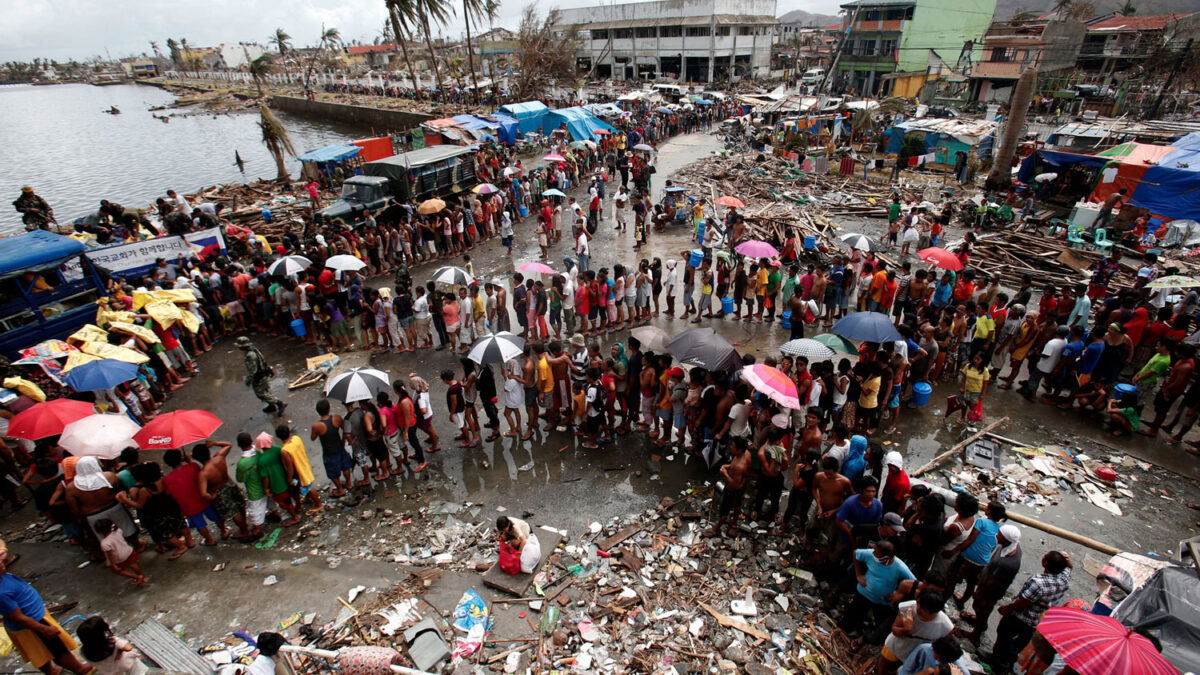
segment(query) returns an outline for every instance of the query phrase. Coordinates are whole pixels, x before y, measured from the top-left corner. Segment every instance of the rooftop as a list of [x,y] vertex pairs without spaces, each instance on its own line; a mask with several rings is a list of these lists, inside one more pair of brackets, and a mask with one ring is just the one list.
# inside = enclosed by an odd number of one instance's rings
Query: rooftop
[[1182,14],[1136,15],[1130,16],[1116,15],[1088,24],[1088,32],[1104,31],[1115,32],[1153,30],[1160,30],[1165,28],[1168,23],[1177,19],[1190,16],[1190,12]]
[[845,3],[839,6],[842,8],[861,8],[884,7],[912,7],[916,5],[915,0],[856,0],[854,1]]
[[391,52],[397,50],[397,45],[390,43],[382,43],[384,44],[373,45],[351,46],[347,48],[347,53],[351,55],[364,54],[378,52]]

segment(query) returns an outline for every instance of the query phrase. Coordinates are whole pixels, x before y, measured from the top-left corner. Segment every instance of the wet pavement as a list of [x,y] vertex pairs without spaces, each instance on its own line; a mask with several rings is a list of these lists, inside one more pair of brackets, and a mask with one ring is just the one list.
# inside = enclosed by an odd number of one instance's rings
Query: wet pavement
[[[618,438],[618,442],[587,452],[567,433],[540,433],[527,443],[504,437],[475,449],[457,449],[438,373],[445,368],[461,373],[457,355],[425,350],[404,355],[344,354],[340,367],[369,364],[399,378],[415,371],[431,384],[436,426],[444,449],[431,456],[429,471],[374,487],[367,503],[350,506],[332,501],[311,525],[284,530],[275,548],[259,550],[235,542],[194,549],[177,562],[149,551],[142,560],[151,584],[134,591],[97,564],[75,569],[87,557],[63,541],[45,541],[30,507],[6,518],[3,537],[24,557],[13,572],[28,577],[51,603],[78,601],[80,606],[62,615],[104,613],[120,632],[151,616],[191,639],[211,640],[232,629],[265,630],[297,611],[332,617],[339,606],[336,596],[359,584],[382,589],[405,574],[393,561],[403,547],[405,528],[422,524],[420,511],[436,499],[478,504],[477,517],[487,522],[500,512],[528,516],[531,523],[565,529],[573,539],[591,523],[641,511],[693,484],[712,480],[714,475],[685,454],[666,455],[658,471],[651,471],[649,444],[641,433]],[[1118,518],[1066,491],[1060,503],[1042,510],[1015,504],[1013,510],[1126,550],[1171,556],[1179,540],[1197,533],[1196,515],[1184,505],[1200,500],[1200,471],[1194,458],[1179,449],[1140,437],[1113,439],[1094,421],[1044,405],[1030,405],[1013,392],[997,391],[988,394],[985,423],[1003,415],[1011,419],[995,432],[1035,447],[1051,444],[1078,449],[1092,457],[1130,455],[1155,465],[1151,470],[1119,468],[1135,498],[1118,500],[1126,514]],[[275,424],[243,382],[242,355],[226,339],[198,359],[202,373],[169,400],[164,410],[195,408],[211,410],[225,422],[215,438],[232,441],[238,431],[272,431]],[[969,434],[959,422],[946,427],[940,403],[957,385],[937,385],[929,407],[903,410],[898,433],[877,439],[904,453],[910,471]],[[288,403],[286,420],[306,440],[322,388],[320,384],[287,393],[287,382],[317,350],[286,339],[259,335],[253,338],[277,369],[271,389]],[[600,226],[592,246],[592,269],[632,263],[643,257],[677,258],[689,245],[689,233],[679,230],[651,234],[649,251],[632,251],[633,233],[614,233],[610,220]],[[508,259],[495,238],[469,252],[481,278],[508,277],[517,265],[538,258],[531,217],[518,227],[513,257]],[[778,324],[706,320],[726,339],[759,358],[774,353],[789,336]],[[1080,564],[1090,551],[1025,526],[1023,578],[1051,547],[1069,551],[1077,563],[1073,593],[1092,600],[1095,588]],[[693,133],[662,144],[655,193],[675,170],[719,148],[716,137]],[[441,592],[450,606],[471,579],[457,573]],[[329,494],[317,444],[305,441],[324,496]],[[675,335],[692,325],[658,315],[651,323]],[[550,260],[557,270],[572,246],[566,240],[552,248]],[[423,283],[438,266],[431,263],[414,269],[414,282]],[[925,478],[946,487],[950,464]],[[604,349],[628,335],[623,332],[605,339]],[[276,575],[278,585],[263,585],[267,575]],[[417,517],[414,525],[402,524],[405,514]],[[307,556],[307,562],[293,566],[291,561]],[[379,511],[363,519],[364,508]],[[383,508],[397,517],[382,517]]]

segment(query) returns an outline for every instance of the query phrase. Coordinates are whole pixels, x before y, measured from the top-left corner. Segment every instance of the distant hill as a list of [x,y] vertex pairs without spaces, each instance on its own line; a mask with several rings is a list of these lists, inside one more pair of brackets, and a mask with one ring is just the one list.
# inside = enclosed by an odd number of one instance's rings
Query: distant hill
[[[1200,11],[1200,6],[1193,0],[1132,0],[1138,15],[1172,14],[1170,13],[1185,14]],[[998,0],[995,18],[999,20],[1008,20],[1017,9],[1045,13],[1050,11],[1055,3],[1042,0]],[[1114,12],[1125,4],[1114,0],[1093,0],[1098,17]]]
[[839,16],[810,13],[802,10],[794,10],[779,17],[779,21],[784,24],[797,23],[808,26],[820,27],[840,23],[841,20]]

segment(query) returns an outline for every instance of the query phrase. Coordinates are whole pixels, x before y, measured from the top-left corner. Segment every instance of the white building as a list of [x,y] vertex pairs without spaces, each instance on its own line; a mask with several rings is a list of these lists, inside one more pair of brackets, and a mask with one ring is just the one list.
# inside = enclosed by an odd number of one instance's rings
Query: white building
[[252,43],[221,43],[216,52],[219,58],[217,67],[235,70],[246,67],[250,63],[264,54],[264,49],[259,45]]
[[577,26],[581,41],[578,56],[581,69],[590,70],[595,79],[656,79],[703,82],[733,78],[767,77],[770,71],[771,48],[777,24],[775,0],[661,0],[648,2],[594,6],[560,10],[560,26]]

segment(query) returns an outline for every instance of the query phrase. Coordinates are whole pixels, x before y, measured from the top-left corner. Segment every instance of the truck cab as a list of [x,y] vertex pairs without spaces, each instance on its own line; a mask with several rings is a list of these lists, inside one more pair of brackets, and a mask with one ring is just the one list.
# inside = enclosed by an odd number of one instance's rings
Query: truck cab
[[342,220],[348,222],[352,221],[360,214],[367,210],[375,211],[385,206],[393,195],[389,179],[385,177],[358,175],[347,179],[343,182],[340,200],[321,210],[318,215],[325,221]]

